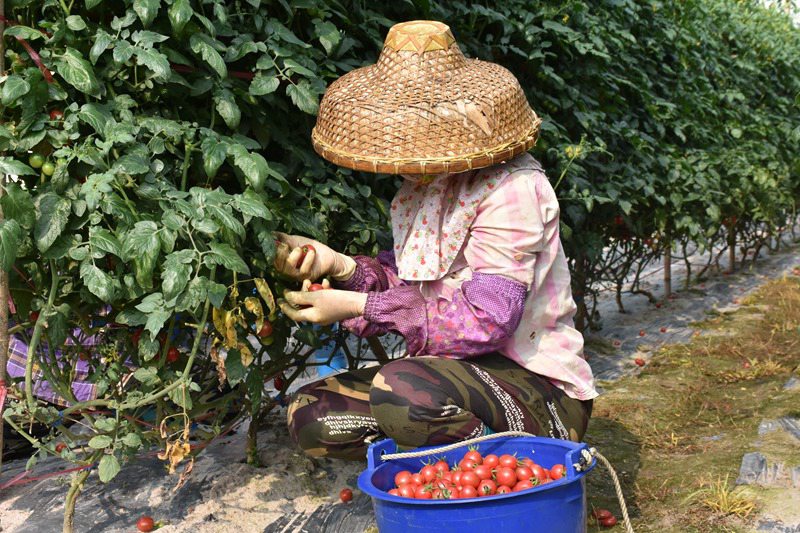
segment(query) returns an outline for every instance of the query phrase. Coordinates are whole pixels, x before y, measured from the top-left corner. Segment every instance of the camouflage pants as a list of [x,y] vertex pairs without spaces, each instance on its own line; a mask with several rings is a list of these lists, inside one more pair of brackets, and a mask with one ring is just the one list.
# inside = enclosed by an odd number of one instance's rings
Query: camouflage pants
[[546,379],[523,368],[499,354],[490,354],[467,360],[459,360],[436,357],[419,357],[396,360],[381,367],[372,367],[343,373],[304,386],[293,395],[288,411],[288,425],[292,437],[305,452],[313,456],[324,456],[356,460],[364,458],[369,443],[388,437],[407,448],[448,443],[478,436],[493,431],[520,430],[539,435],[578,441],[584,436],[591,412],[592,402],[572,399]]

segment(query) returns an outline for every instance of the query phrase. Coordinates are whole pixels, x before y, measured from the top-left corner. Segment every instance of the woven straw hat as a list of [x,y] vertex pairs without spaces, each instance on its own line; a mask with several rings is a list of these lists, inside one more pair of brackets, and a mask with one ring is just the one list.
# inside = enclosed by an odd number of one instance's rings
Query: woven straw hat
[[531,108],[516,78],[508,70],[497,64],[466,58],[459,49],[448,26],[437,21],[412,21],[395,25],[390,29],[377,64],[351,71],[330,85],[322,100],[316,125],[312,134],[313,147],[324,158],[340,166],[363,171],[397,174],[426,174],[451,173],[480,168],[504,161],[532,147],[536,142],[541,121]]

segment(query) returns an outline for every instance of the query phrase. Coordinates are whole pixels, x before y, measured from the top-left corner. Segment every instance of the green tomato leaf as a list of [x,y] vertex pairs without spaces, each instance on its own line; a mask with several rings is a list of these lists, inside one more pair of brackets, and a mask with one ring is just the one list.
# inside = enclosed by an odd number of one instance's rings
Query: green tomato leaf
[[85,60],[80,52],[68,46],[65,52],[61,57],[61,61],[56,62],[56,68],[60,76],[68,83],[78,90],[86,94],[93,96],[100,96],[101,92],[101,87],[96,77],[92,64]]
[[18,250],[19,242],[22,232],[20,227],[16,220],[11,219],[9,220],[0,220],[0,270],[6,272],[10,271],[13,266],[16,259],[16,255]]
[[209,178],[215,177],[218,170],[225,160],[228,152],[228,143],[220,141],[219,139],[210,136],[203,139],[201,146],[203,157],[204,170]]
[[37,198],[38,202],[36,206],[37,218],[34,230],[34,237],[36,245],[40,252],[46,252],[50,247],[62,233],[67,224],[71,209],[70,201],[61,197],[52,192],[47,192]]
[[103,52],[107,50],[109,46],[113,41],[114,37],[102,29],[99,28],[95,36],[95,41],[89,52],[89,56],[90,62],[94,65],[102,54]]
[[6,190],[5,194],[0,199],[0,205],[6,220],[16,220],[20,226],[26,230],[32,229],[35,223],[35,209],[33,200],[29,192],[23,189],[15,182],[5,184]]
[[254,77],[251,83],[248,90],[251,95],[256,96],[261,96],[270,94],[276,91],[280,84],[279,80],[275,75],[267,76],[259,74]]
[[174,32],[176,33],[180,33],[186,24],[191,18],[194,13],[189,0],[175,0],[168,12],[169,19]]
[[190,277],[191,271],[191,266],[175,260],[170,259],[182,252],[176,252],[167,257],[161,276],[162,280],[162,285],[163,297],[166,302],[171,302],[185,289]]
[[104,455],[100,461],[98,469],[99,478],[101,482],[106,483],[113,479],[119,472],[121,467],[117,458],[113,455]]
[[233,206],[244,215],[268,220],[272,220],[272,215],[262,200],[260,195],[253,190],[247,189],[243,194],[235,196]]
[[250,271],[247,265],[230,245],[221,243],[212,243],[210,245],[210,252],[204,257],[207,263],[220,265],[231,271],[248,275]]
[[160,0],[134,0],[133,5],[133,9],[140,19],[144,27],[148,27],[155,18],[160,7]]
[[139,47],[134,47],[133,49],[139,63],[150,69],[158,80],[165,81],[169,79],[171,71],[168,59],[165,55],[154,49],[147,49]]
[[145,385],[152,386],[157,385],[160,381],[157,369],[153,367],[140,367],[133,374],[134,378],[140,382]]
[[224,89],[215,93],[214,100],[217,111],[223,119],[228,127],[235,130],[239,125],[241,118],[241,112],[236,102],[234,95],[228,89]]
[[193,404],[190,392],[185,386],[181,386],[174,389],[169,392],[169,398],[178,406],[188,410],[192,408]]
[[196,33],[190,37],[190,45],[193,52],[200,55],[203,60],[217,73],[219,77],[223,78],[227,77],[227,68],[221,55],[213,47],[211,38],[204,34]]
[[68,28],[74,31],[81,31],[87,28],[87,26],[83,18],[78,15],[71,15],[66,17],[66,21]]
[[314,20],[315,32],[327,54],[330,55],[339,43],[341,40],[341,35],[335,25],[328,21]]
[[96,449],[105,449],[113,443],[113,439],[109,436],[105,435],[97,435],[90,440],[88,444],[91,448]]
[[10,75],[4,81],[0,95],[0,101],[3,105],[8,106],[29,92],[31,87],[27,80],[18,75]]
[[311,90],[310,84],[306,81],[302,81],[297,84],[287,86],[287,93],[295,105],[304,112],[313,115],[317,114],[319,106],[318,97]]
[[141,446],[142,442],[140,436],[136,433],[128,433],[122,437],[121,441],[128,447],[133,448],[137,448]]
[[6,27],[4,34],[5,37],[18,37],[30,41],[44,38],[45,36],[42,32],[24,25],[13,25],[15,26]]
[[241,358],[241,352],[237,349],[232,349],[227,352],[225,360],[225,368],[229,385],[234,386],[243,380],[246,374],[247,370],[243,364]]
[[128,232],[124,239],[124,253],[128,260],[132,260],[134,264],[134,271],[137,283],[142,287],[148,289],[152,288],[152,276],[161,246],[156,223],[151,221],[142,221],[136,223],[133,229]]
[[15,176],[38,175],[38,172],[27,165],[14,159],[7,157],[0,157],[0,174],[6,174]]
[[114,298],[116,290],[114,279],[109,275],[93,264],[91,260],[87,259],[82,262],[80,269],[80,276],[84,283],[91,293],[98,297],[102,301],[107,303],[111,302]]

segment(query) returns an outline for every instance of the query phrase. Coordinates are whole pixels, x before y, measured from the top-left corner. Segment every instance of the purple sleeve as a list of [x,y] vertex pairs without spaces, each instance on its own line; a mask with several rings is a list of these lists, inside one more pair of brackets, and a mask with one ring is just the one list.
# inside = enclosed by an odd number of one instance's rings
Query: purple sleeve
[[383,291],[403,283],[397,276],[397,268],[395,264],[394,254],[390,251],[381,251],[375,259],[367,256],[355,256],[356,268],[350,279],[339,282],[333,282],[334,288],[359,292]]
[[362,320],[383,330],[395,330],[406,339],[409,355],[444,355],[452,357],[468,357],[494,351],[502,347],[511,338],[519,323],[523,313],[527,289],[523,283],[498,275],[474,273],[472,280],[464,282],[459,290],[455,292],[451,301],[440,298],[426,300],[416,286],[400,286],[385,291],[369,293]]

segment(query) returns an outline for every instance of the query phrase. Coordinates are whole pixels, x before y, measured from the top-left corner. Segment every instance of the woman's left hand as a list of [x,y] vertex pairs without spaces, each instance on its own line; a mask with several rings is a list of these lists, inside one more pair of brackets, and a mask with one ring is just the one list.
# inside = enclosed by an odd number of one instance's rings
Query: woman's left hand
[[[313,292],[309,292],[310,281],[306,280],[303,284],[303,291],[284,291],[284,299],[279,300],[279,305],[284,314],[298,322],[303,321],[323,325],[327,325],[362,315],[367,298],[367,294],[358,292],[332,289],[320,290]],[[326,281],[323,286],[329,286]]]

